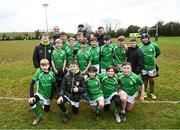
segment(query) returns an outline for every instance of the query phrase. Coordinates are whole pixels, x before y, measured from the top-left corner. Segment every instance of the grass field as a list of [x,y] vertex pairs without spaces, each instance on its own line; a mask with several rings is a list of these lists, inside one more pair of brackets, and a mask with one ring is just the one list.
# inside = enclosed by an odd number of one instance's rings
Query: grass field
[[[107,113],[103,113],[103,119],[97,122],[93,121],[92,118],[93,115],[88,104],[83,102],[80,105],[80,112],[77,117],[72,114],[70,121],[67,125],[62,124],[62,114],[53,99],[51,112],[47,113],[43,113],[43,120],[38,126],[34,127],[31,124],[34,118],[34,117],[26,101],[5,100],[1,100],[0,115],[0,128],[18,128],[38,128],[36,129],[43,128],[104,128],[108,129],[113,128],[126,128],[130,129],[139,128],[168,128],[172,129],[173,128],[180,129],[180,104],[144,104],[136,103],[133,111],[128,113],[128,122],[119,124],[115,122],[114,116],[112,115],[113,111],[113,105],[111,111]],[[29,85],[31,78],[35,71],[32,64],[32,55],[34,47],[38,44],[38,41],[0,41],[0,97],[9,97],[28,98],[29,94]],[[180,50],[180,37],[161,37],[158,42],[161,47],[162,53],[157,60],[157,62],[160,68],[160,76],[156,80],[156,92],[159,101],[180,101]],[[147,100],[151,100],[149,97]]]

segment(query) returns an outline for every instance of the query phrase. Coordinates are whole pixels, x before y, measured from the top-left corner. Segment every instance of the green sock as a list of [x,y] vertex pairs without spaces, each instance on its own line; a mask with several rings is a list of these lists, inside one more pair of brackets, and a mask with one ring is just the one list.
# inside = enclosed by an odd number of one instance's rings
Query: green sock
[[152,87],[150,87],[150,93],[154,93],[154,86]]
[[113,114],[119,114],[120,110],[120,106],[115,106],[115,113]]
[[102,107],[101,109],[98,105],[96,108],[96,114],[98,114],[99,115],[102,111]]
[[36,106],[38,105],[34,105],[32,108],[33,113],[34,113],[37,118],[41,116],[41,113],[38,107]]
[[69,115],[68,111],[64,112],[64,117],[68,117]]
[[147,92],[147,87],[145,87],[145,92]]

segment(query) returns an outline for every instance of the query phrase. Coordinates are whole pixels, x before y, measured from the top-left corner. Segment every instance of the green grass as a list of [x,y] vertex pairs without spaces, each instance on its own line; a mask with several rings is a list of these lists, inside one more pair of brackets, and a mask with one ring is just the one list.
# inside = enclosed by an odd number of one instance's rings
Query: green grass
[[[133,111],[128,113],[128,122],[120,124],[116,123],[113,114],[113,106],[110,112],[106,113],[103,113],[103,119],[97,122],[92,120],[92,113],[88,104],[84,103],[81,103],[80,112],[78,116],[72,115],[70,121],[67,126],[62,124],[62,114],[59,109],[54,100],[53,100],[51,112],[49,113],[43,113],[43,120],[38,126],[34,127],[31,124],[34,118],[34,117],[26,101],[21,101],[1,100],[0,115],[0,128],[36,128],[36,129],[43,128],[104,128],[108,129],[113,128],[128,128],[132,129],[137,128],[167,128],[171,129],[175,128],[180,129],[180,104],[142,104],[136,103]],[[0,97],[20,97],[27,98],[29,95],[29,86],[31,78],[35,71],[33,67],[32,60],[32,55],[35,45],[37,45],[39,41],[0,41]],[[158,100],[167,100],[180,101],[180,72],[179,74],[180,66],[180,37],[160,37],[158,43],[161,47],[162,53],[159,58],[158,56],[157,62],[160,68],[160,76],[156,80],[156,87],[155,91],[158,96]],[[147,100],[152,100],[148,98]]]

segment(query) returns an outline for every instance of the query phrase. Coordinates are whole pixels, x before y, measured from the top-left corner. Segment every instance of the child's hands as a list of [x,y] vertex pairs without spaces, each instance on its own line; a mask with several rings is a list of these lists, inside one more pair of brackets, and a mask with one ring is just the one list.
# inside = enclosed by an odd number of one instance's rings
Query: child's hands
[[73,89],[74,92],[78,92],[78,87],[74,86]]
[[31,97],[30,99],[29,97],[28,103],[32,104],[37,100],[33,97]]
[[84,77],[85,82],[86,81],[87,81],[88,76],[86,74]]
[[144,101],[144,96],[142,94],[139,98],[139,100],[142,104]]
[[64,97],[60,96],[57,101],[57,104],[61,104],[63,102],[63,98]]
[[57,74],[58,74],[58,70],[56,69],[54,69],[54,73]]

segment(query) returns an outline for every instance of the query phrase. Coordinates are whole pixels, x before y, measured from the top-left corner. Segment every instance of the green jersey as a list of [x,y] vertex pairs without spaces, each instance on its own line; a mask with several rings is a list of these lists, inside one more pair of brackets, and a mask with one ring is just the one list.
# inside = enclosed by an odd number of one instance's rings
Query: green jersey
[[103,96],[103,93],[100,87],[100,80],[96,77],[94,78],[88,78],[86,82],[87,84],[87,93],[90,99],[90,101],[93,101],[97,99],[102,96]]
[[98,74],[98,78],[100,79],[101,83],[101,85],[103,93],[105,99],[109,98],[113,92],[117,92],[118,88],[118,78],[116,74],[114,77],[108,77],[106,73],[100,73],[102,74]]
[[124,63],[126,59],[126,52],[125,48],[121,47],[120,47],[116,45],[113,50],[114,62],[115,65],[119,65]]
[[79,49],[81,49],[81,42],[80,41],[76,41],[75,47]]
[[92,63],[90,64],[95,65],[99,64],[99,54],[100,48],[98,47],[91,47],[89,50],[90,53],[92,57]]
[[144,44],[142,43],[138,45],[140,50],[142,51],[144,57],[144,61],[143,68],[145,70],[153,70],[155,67],[155,59],[161,52],[160,53],[160,48],[158,44],[151,42],[149,43]]
[[38,69],[32,78],[33,80],[37,81],[37,92],[42,95],[45,99],[50,100],[50,99],[52,95],[53,87],[54,87],[53,85],[55,82],[55,76],[53,72],[51,71],[50,71],[46,73],[44,72],[40,69]]
[[55,68],[58,70],[62,69],[64,64],[64,62],[66,59],[66,52],[65,51],[61,49],[62,50],[58,50],[55,48],[51,54],[51,58],[53,61],[55,65]]
[[140,87],[143,83],[142,79],[137,75],[136,74],[132,72],[129,76],[125,76],[123,73],[119,73],[117,74],[119,81],[120,86],[122,90],[124,90],[127,94],[131,96],[135,94],[139,89]]
[[101,65],[102,69],[106,69],[106,67],[113,65],[113,45],[103,45],[102,47],[101,45],[100,51]]
[[66,57],[67,61],[66,66],[69,67],[70,63],[74,58],[75,57],[74,52],[76,50],[78,50],[78,48],[74,47],[75,48],[71,48],[68,44],[68,47],[67,45],[65,50],[66,50],[67,59]]
[[78,50],[77,56],[77,60],[78,64],[80,70],[83,71],[85,70],[89,63],[92,59],[90,54],[88,50],[87,52],[85,49],[85,51],[81,49],[82,50]]
[[66,51],[66,45],[67,47],[69,45],[68,41],[63,41],[62,44],[62,50]]

